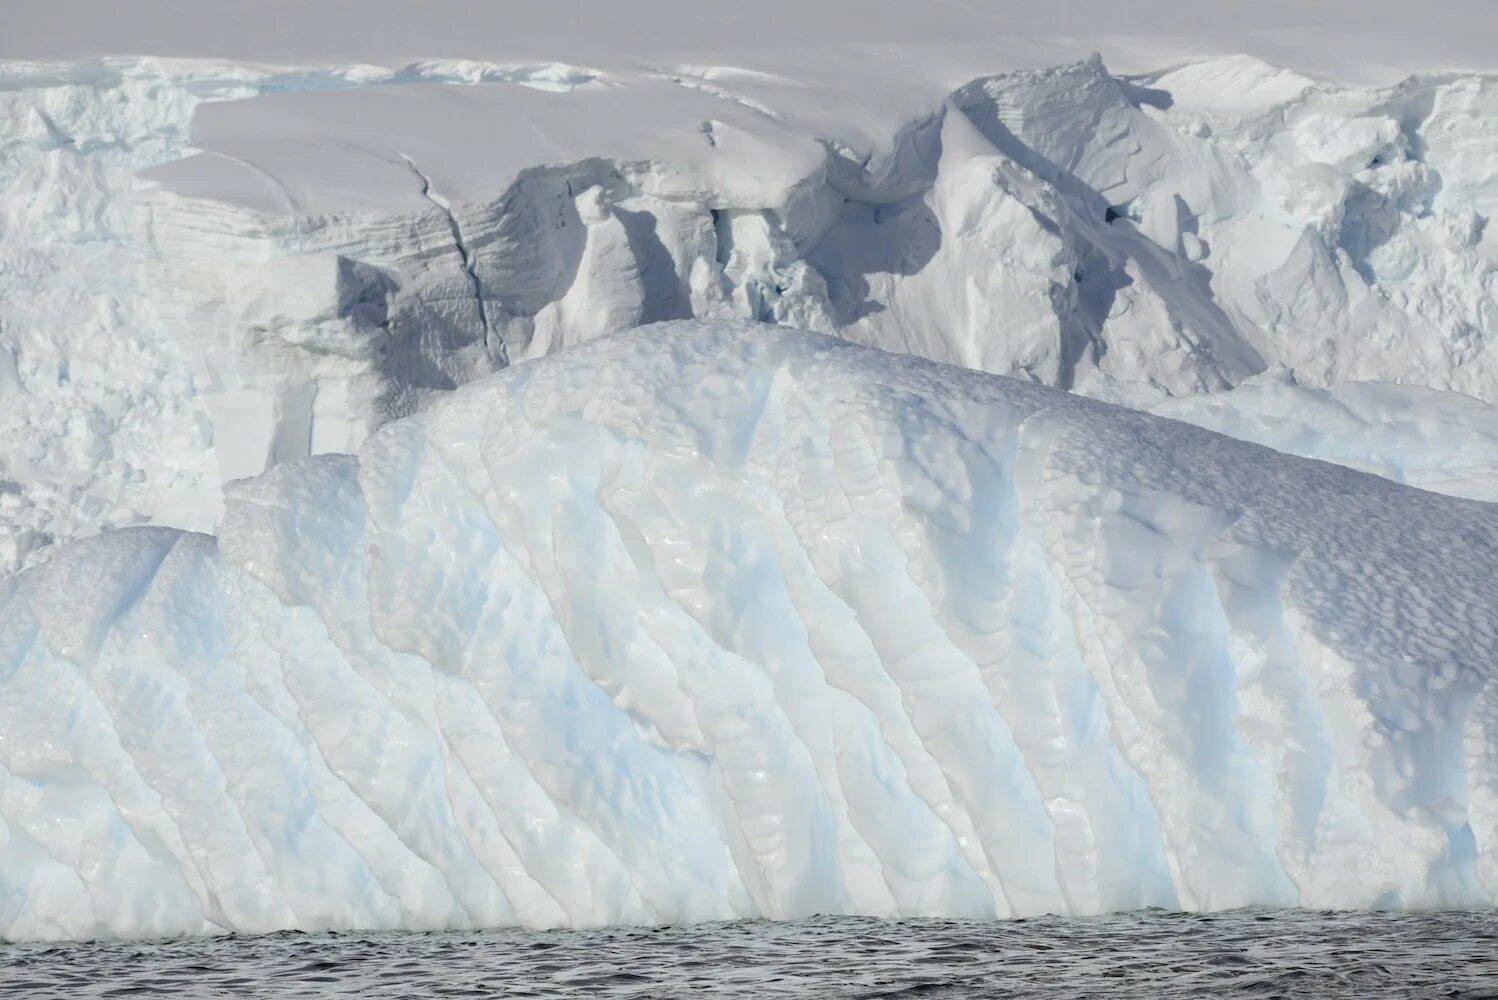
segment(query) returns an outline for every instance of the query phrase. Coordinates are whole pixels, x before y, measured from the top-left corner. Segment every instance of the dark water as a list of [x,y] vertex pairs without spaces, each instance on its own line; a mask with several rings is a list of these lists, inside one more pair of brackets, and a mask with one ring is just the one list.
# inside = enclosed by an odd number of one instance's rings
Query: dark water
[[1070,997],[1498,998],[1498,913],[1351,914],[1239,912],[1212,916],[1151,913],[1084,919],[1051,918],[1002,922],[922,921],[822,918],[786,923],[747,922],[676,928],[559,932],[288,934],[146,943],[0,946],[0,997],[402,997],[660,998],[671,997],[833,998]]

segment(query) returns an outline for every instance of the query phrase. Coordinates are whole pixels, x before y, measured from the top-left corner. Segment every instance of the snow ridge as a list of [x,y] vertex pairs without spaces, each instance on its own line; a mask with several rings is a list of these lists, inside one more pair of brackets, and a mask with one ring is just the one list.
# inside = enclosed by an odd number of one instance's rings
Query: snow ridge
[[1498,508],[1422,491],[1045,388],[775,327],[674,322],[595,341],[464,386],[373,435],[357,455],[302,458],[231,486],[218,538],[159,529],[120,531],[71,545],[0,587],[0,929],[11,939],[340,927],[574,926],[834,912],[982,916],[1162,907],[1487,905],[1498,892],[1498,633],[1492,622]]

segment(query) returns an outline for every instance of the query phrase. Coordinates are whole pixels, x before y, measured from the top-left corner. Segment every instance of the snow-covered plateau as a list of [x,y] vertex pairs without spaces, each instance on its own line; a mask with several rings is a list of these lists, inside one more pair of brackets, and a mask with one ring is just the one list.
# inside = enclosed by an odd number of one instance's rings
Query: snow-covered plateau
[[1072,0],[1050,12],[1011,0],[800,0],[571,5],[548,0],[276,0],[20,0],[0,5],[0,938],[73,938],[281,928],[547,926],[825,913],[1004,915],[1141,907],[1474,905],[1498,899],[1498,575],[1498,180],[1498,4],[1477,0],[1283,2]]
[[14,939],[338,927],[546,926],[839,913],[998,916],[1159,907],[1487,905],[1498,891],[1498,506],[1434,494],[1064,392],[771,326],[685,321],[619,334],[475,382],[376,432],[357,454],[304,457],[230,486],[218,536],[137,527],[72,544],[0,589],[0,931]]

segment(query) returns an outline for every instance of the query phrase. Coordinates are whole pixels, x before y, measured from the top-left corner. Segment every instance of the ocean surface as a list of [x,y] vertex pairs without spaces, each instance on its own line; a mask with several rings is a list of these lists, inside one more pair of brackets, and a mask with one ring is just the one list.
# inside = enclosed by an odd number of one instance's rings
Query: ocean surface
[[0,997],[288,997],[771,998],[984,998],[1073,997],[1498,998],[1498,912],[1338,913],[1242,911],[1212,916],[1157,912],[1090,918],[1049,918],[993,922],[825,917],[784,923],[744,922],[683,927],[541,932],[282,934],[148,942],[47,945],[0,945]]

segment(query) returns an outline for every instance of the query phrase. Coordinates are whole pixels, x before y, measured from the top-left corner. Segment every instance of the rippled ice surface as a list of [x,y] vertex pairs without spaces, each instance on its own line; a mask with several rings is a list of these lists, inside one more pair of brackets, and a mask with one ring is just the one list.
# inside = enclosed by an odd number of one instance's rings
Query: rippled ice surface
[[790,998],[897,997],[1323,997],[1498,998],[1498,913],[1350,914],[1264,912],[1194,915],[1155,912],[1088,919],[1054,918],[993,922],[819,918],[787,923],[747,922],[676,928],[627,928],[592,931],[277,935],[84,945],[0,945],[0,997],[182,996],[191,997],[458,997],[607,998],[718,997]]

